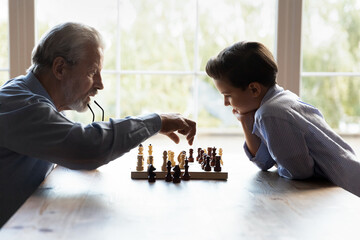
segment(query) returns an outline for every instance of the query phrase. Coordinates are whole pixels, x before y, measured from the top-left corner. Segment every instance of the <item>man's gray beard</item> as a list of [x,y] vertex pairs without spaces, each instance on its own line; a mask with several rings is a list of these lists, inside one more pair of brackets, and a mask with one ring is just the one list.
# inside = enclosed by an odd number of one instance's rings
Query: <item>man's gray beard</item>
[[[87,104],[82,101],[84,99],[78,99],[77,101],[72,103],[68,104],[68,107],[72,110],[74,110],[78,112],[85,112],[87,109]],[[67,102],[71,102],[71,99],[74,94],[74,89],[71,87],[73,86],[65,86],[64,93],[65,97],[65,101]]]
[[74,110],[78,112],[85,112],[87,109],[87,104],[85,104],[85,103],[81,101],[81,99],[69,105],[69,108],[72,110]]

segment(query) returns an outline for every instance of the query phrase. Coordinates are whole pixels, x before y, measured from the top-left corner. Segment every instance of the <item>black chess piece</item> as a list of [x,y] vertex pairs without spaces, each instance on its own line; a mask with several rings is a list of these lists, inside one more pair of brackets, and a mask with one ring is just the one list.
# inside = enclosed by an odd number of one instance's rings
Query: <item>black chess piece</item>
[[211,155],[211,159],[210,163],[211,167],[214,167],[215,166],[216,154],[216,148],[214,147],[213,146]]
[[167,162],[167,173],[165,179],[166,182],[170,182],[174,179],[173,178],[171,174],[171,162],[169,159]]
[[201,148],[198,148],[197,150],[197,154],[196,161],[199,161],[201,154],[200,156],[201,152]]
[[210,158],[210,156],[207,156],[205,161],[204,168],[205,171],[211,171]]
[[151,182],[155,182],[156,180],[156,173],[154,171],[157,169],[151,164],[149,164],[147,172],[148,174],[148,181]]
[[221,162],[220,161],[221,157],[220,156],[216,156],[215,164],[214,171],[219,172],[221,172]]
[[193,149],[189,149],[189,155],[190,155],[188,159],[189,162],[194,162],[193,151]]
[[185,166],[184,164],[185,171],[182,177],[182,179],[186,181],[190,180],[191,176],[188,171],[189,165],[188,166],[189,161],[186,157],[185,162]]
[[173,183],[180,183],[181,181],[181,177],[180,179],[181,174],[181,170],[179,166],[180,165],[175,165],[175,167],[173,169],[174,173],[173,176]]

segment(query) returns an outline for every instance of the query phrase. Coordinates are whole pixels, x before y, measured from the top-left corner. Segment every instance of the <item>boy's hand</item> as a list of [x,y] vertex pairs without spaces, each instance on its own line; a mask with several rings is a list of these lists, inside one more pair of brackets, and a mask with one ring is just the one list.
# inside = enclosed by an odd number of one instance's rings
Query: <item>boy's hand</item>
[[248,130],[248,131],[252,132],[253,127],[254,123],[254,117],[256,110],[251,111],[246,113],[241,113],[234,109],[232,111],[234,115],[242,125],[244,129],[244,130]]

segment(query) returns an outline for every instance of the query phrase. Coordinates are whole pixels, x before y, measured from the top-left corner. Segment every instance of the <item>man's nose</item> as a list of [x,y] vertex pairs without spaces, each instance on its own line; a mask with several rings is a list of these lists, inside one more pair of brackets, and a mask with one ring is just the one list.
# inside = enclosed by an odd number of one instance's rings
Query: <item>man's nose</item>
[[94,87],[97,89],[102,90],[104,88],[102,80],[102,77],[100,73],[99,73],[97,74],[96,75],[95,81],[94,83]]

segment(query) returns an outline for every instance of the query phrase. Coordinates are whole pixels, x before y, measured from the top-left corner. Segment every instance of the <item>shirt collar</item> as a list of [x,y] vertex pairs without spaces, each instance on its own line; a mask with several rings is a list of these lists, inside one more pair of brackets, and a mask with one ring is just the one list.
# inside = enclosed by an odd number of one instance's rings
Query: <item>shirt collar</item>
[[276,84],[274,86],[270,87],[265,95],[262,100],[260,106],[261,106],[270,99],[274,96],[281,92],[285,91],[284,90],[283,88]]
[[34,93],[42,96],[46,98],[51,101],[52,105],[56,108],[56,107],[53,101],[46,90],[32,72],[27,72],[29,73],[25,76],[24,81],[25,85],[30,89],[30,91]]

